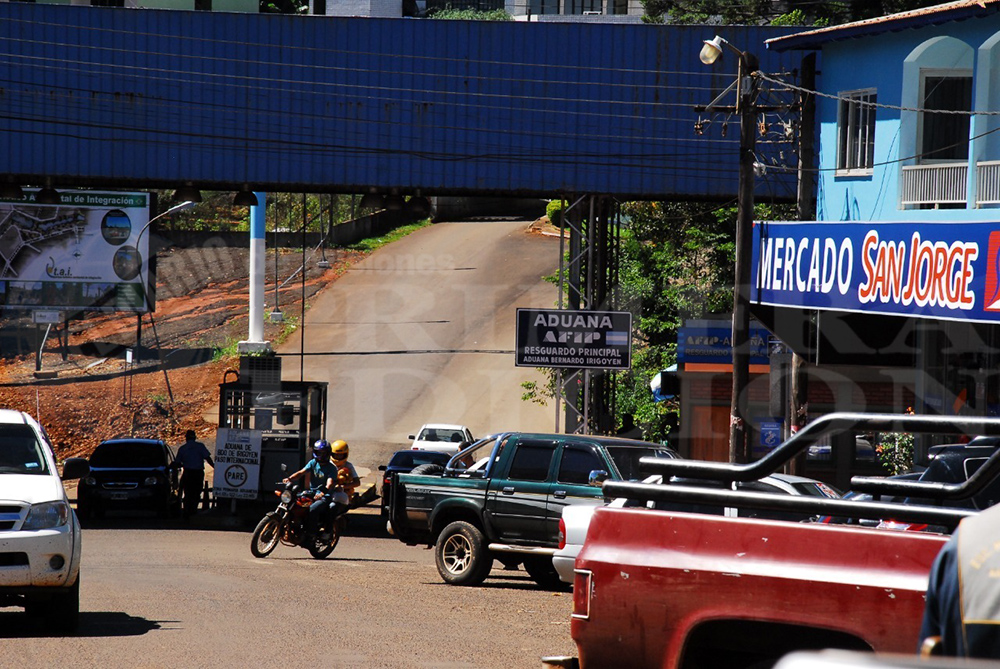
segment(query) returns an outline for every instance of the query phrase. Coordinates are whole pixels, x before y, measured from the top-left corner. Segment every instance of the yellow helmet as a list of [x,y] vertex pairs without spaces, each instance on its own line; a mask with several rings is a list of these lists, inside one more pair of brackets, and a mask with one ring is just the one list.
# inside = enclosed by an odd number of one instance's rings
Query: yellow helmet
[[335,460],[347,460],[349,453],[349,446],[347,442],[343,440],[337,440],[331,444],[332,458]]

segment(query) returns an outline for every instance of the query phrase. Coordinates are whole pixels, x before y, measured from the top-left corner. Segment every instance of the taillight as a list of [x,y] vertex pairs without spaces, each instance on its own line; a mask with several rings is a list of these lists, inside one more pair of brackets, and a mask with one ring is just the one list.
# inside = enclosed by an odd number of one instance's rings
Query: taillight
[[574,572],[572,617],[585,620],[589,620],[590,614],[590,604],[593,575],[591,571],[578,569]]
[[558,528],[558,549],[561,550],[565,548],[566,542],[566,528],[564,520],[560,517]]

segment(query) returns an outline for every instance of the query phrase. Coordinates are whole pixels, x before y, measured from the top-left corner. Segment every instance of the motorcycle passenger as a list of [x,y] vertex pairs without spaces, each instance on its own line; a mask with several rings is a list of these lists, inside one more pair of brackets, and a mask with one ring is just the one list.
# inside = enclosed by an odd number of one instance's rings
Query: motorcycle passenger
[[302,469],[292,474],[282,481],[286,483],[303,478],[303,487],[314,494],[314,502],[310,505],[306,523],[306,530],[311,534],[315,535],[323,521],[328,517],[330,507],[334,500],[334,489],[338,475],[338,466],[331,462],[331,445],[326,439],[319,439],[313,446],[313,459]]
[[346,513],[350,507],[350,502],[356,489],[360,484],[360,479],[355,468],[347,459],[349,455],[349,444],[343,440],[337,440],[332,445],[332,458],[338,470],[336,477],[335,485],[339,487],[342,492],[334,494],[332,510],[332,518],[336,519]]

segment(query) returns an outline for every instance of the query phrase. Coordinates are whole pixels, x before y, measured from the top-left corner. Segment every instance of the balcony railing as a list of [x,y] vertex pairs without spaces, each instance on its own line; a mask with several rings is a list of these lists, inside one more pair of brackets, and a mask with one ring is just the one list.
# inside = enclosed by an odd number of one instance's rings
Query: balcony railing
[[944,163],[938,164],[907,166],[902,167],[901,200],[902,205],[966,204],[968,167],[967,163]]
[[977,206],[1000,204],[1000,161],[986,161],[977,163],[977,197],[976,202]]

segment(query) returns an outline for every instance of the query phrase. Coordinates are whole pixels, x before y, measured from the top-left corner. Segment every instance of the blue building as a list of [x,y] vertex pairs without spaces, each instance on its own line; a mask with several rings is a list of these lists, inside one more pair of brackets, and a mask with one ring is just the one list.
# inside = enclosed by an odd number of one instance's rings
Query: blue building
[[809,363],[810,384],[820,383],[828,399],[824,406],[810,406],[810,414],[831,410],[906,411],[952,415],[1000,415],[1000,148],[1000,0],[961,0],[933,7],[767,40],[768,49],[818,51],[821,64],[816,83],[816,222],[758,223],[755,227],[753,313]]

